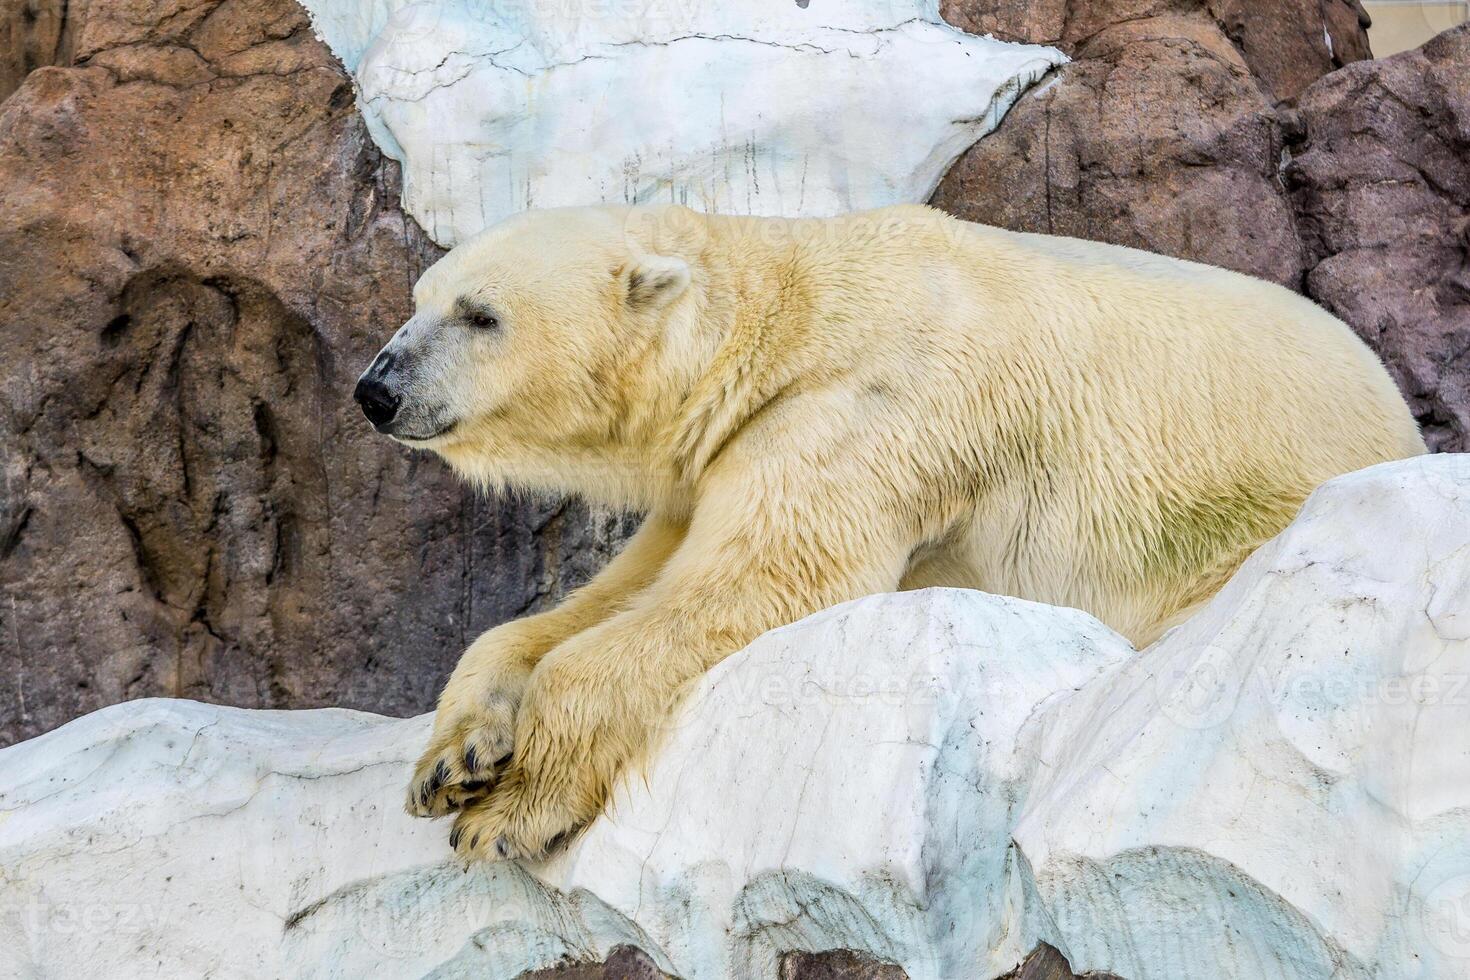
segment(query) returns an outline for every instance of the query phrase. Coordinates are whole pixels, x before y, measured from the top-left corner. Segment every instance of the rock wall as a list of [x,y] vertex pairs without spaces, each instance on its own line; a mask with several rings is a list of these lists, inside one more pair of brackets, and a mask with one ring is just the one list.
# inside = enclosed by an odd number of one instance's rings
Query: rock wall
[[1470,452],[1470,24],[1441,35],[1423,47],[1382,61],[1357,64],[1327,77],[1304,93],[1299,106],[1307,137],[1282,172],[1300,231],[1307,271],[1303,285],[1307,294],[1352,325],[1384,358],[1418,416],[1431,449]]
[[[1273,97],[1214,18],[1196,4],[1153,4],[1161,13],[1136,17],[1115,3],[1083,4],[1061,28],[1075,60],[1017,104],[993,136],[961,158],[940,184],[932,203],[965,218],[1016,229],[1107,241],[1219,265],[1294,287],[1304,266],[1292,216],[1276,175],[1287,137],[1288,116],[1276,110]],[[982,16],[987,4],[968,4],[964,9],[977,28],[991,25],[996,15]],[[1051,35],[1053,23],[1026,21],[1025,29]]]
[[[1197,41],[1200,34],[1221,36],[1236,50],[1239,61],[1273,99],[1292,100],[1319,77],[1351,62],[1371,57],[1366,30],[1370,20],[1358,0],[1271,0],[1263,3],[1244,0],[989,0],[942,0],[941,9],[947,20],[968,31],[991,34],[1002,39],[1056,45],[1069,54],[1085,59],[1087,46],[1098,37],[1126,23],[1144,23],[1157,17],[1183,17],[1196,29],[1176,39],[1186,45]],[[1169,24],[1164,20],[1137,37],[1163,38],[1158,29]],[[1211,41],[1205,47],[1219,50],[1217,42]]]
[[85,8],[85,0],[3,0],[0,4],[0,101],[15,90],[30,72],[39,67],[69,63],[74,25],[79,22],[78,12]]
[[199,5],[121,0],[72,10],[70,62],[35,70],[0,107],[0,317],[6,352],[0,366],[0,744],[35,735],[85,711],[141,695],[175,695],[249,706],[346,705],[405,715],[426,709],[463,645],[480,629],[544,604],[597,567],[628,526],[623,519],[550,502],[478,500],[433,459],[408,452],[369,432],[349,394],[356,374],[411,308],[410,285],[439,252],[398,208],[398,172],[369,141],[348,80],[292,0],[227,0]]

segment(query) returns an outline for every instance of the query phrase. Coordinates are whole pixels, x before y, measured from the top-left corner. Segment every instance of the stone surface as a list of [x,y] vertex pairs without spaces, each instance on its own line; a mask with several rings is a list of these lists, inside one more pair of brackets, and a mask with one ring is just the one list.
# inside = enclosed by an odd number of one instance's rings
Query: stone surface
[[1416,412],[1431,450],[1470,451],[1470,24],[1443,34],[1421,49],[1380,61],[1354,65],[1322,80],[1301,98],[1301,111],[1309,139],[1283,171],[1305,244],[1308,294],[1348,322],[1381,354]]
[[32,70],[40,67],[67,63],[70,59],[69,50],[86,3],[79,0],[0,0],[0,101],[15,90]]
[[1070,54],[1079,55],[1090,40],[1114,25],[1180,14],[1193,20],[1198,30],[1209,31],[1211,26],[1236,48],[1245,66],[1277,100],[1293,100],[1313,81],[1340,66],[1371,57],[1366,30],[1369,18],[1357,0],[1121,0],[941,0],[941,10],[948,21],[970,32],[988,33],[1005,40],[1054,45]]
[[1075,60],[1021,100],[994,134],[968,151],[946,174],[931,202],[963,218],[1014,229],[1106,241],[1218,265],[1291,286],[1298,284],[1303,266],[1291,212],[1281,192],[1276,170],[1287,138],[1284,119],[1236,49],[1213,19],[1198,11],[1121,20],[1092,32],[1073,48]]
[[479,501],[433,459],[412,454],[371,433],[349,396],[356,374],[411,309],[410,283],[438,251],[399,209],[396,167],[378,154],[354,108],[350,82],[291,0],[225,0],[200,6],[130,0],[92,7],[69,20],[72,64],[38,69],[0,107],[0,311],[5,347],[0,376],[0,744],[36,734],[92,708],[133,697],[168,694],[253,706],[347,705],[401,714],[426,710],[465,642],[486,626],[544,604],[599,565],[627,527],[622,519],[554,504]]
[[529,971],[522,975],[521,980],[668,980],[668,975],[664,973],[644,954],[633,946],[614,947],[607,959],[597,963],[571,963]]
[[581,7],[512,0],[489,7],[475,0],[363,5],[357,0],[304,0],[319,31],[358,81],[360,102],[379,147],[404,165],[404,204],[436,241],[447,247],[526,207],[677,201],[702,210],[765,215],[825,215],[926,199],[953,159],[994,127],[1022,90],[1063,58],[1055,49],[1004,43],[963,33],[941,22],[931,0],[854,0],[844,3],[770,3],[765,0],[705,0],[677,5],[607,6],[593,15]]
[[887,964],[848,950],[836,950],[818,953],[799,951],[785,954],[780,961],[779,980],[907,980],[907,976],[901,968],[893,964]]
[[1461,736],[1470,690],[1470,455],[1440,455],[1378,466],[1327,483],[1288,530],[1261,549],[1203,612],[1141,653],[1083,613],[973,592],[942,590],[868,597],[769,633],[710,673],[671,720],[653,763],[621,784],[610,811],[558,857],[537,866],[450,864],[443,823],[411,820],[396,805],[429,719],[398,721],[338,710],[263,713],[158,699],[109,708],[0,754],[0,971],[29,976],[243,975],[356,976],[513,977],[526,970],[596,964],[632,946],[660,971],[689,980],[771,975],[810,952],[894,964],[913,980],[977,976],[1058,975],[1057,952],[1075,970],[1143,980],[1214,977],[1422,979],[1463,975],[1470,952],[1470,759]]
[[1043,943],[1038,945],[1016,970],[1006,976],[1001,980],[1123,980],[1114,975],[1097,971],[1090,971],[1080,977],[1073,972],[1065,956],[1049,944]]

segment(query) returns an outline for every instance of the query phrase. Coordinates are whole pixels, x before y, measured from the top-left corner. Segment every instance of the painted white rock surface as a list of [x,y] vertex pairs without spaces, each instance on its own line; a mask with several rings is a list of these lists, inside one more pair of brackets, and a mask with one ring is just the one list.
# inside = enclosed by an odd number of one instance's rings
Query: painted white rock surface
[[1377,978],[1388,979],[1470,977],[1470,454],[1429,457],[1371,468],[1328,483],[1312,497],[1290,529],[1260,549],[1206,609],[1143,653],[1038,719],[1031,734],[1038,765],[1014,835],[1075,966],[1106,968],[1126,977]]
[[544,3],[533,0],[303,0],[319,32],[356,78],[360,106],[379,147],[404,165],[404,205],[438,243],[449,246],[507,215],[532,207],[613,202],[680,202],[701,210],[764,215],[814,216],[927,199],[954,158],[995,127],[1024,89],[1065,58],[1058,50],[968,35],[942,22],[935,0],[722,0]]
[[1199,978],[1448,978],[1470,974],[1470,456],[1440,456],[1375,467],[1323,487],[1289,531],[1263,548],[1204,612],[1141,654],[1081,612],[947,589],[867,598],[768,634],[710,674],[675,719],[646,778],[632,779],[573,850],[542,866],[493,865],[464,872],[448,861],[445,824],[411,820],[398,807],[428,719],[394,721],[346,711],[255,712],[160,700],[116,706],[0,753],[0,976],[509,976],[567,958],[599,959],[620,943],[640,946],[666,971],[686,978],[771,977],[780,951],[847,947],[900,963],[912,979],[1001,976],[1041,940],[1059,947],[1077,970],[1108,970],[1133,980]]

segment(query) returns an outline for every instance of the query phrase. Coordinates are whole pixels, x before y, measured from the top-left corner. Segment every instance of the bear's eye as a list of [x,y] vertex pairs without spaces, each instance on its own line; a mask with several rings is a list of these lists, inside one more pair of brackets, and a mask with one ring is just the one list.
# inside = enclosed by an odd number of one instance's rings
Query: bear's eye
[[498,319],[493,315],[483,311],[472,311],[466,314],[466,318],[470,325],[478,329],[492,329],[498,326]]

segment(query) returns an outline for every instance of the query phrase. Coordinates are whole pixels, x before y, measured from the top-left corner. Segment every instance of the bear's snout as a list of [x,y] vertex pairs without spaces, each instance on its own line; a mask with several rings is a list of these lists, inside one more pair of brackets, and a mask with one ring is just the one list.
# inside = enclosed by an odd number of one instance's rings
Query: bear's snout
[[376,429],[381,430],[393,420],[397,413],[401,401],[400,397],[393,393],[382,381],[371,377],[365,376],[358,381],[354,391],[354,398],[361,406],[366,417]]

